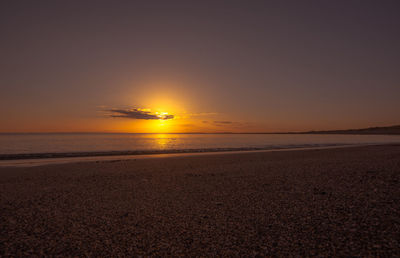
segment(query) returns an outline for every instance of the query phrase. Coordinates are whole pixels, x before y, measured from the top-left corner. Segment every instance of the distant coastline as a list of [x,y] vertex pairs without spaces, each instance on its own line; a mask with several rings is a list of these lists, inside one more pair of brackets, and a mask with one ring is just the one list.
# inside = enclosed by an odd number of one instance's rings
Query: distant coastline
[[304,132],[304,134],[349,134],[370,135],[399,135],[400,133],[400,125],[395,125],[397,126],[379,127],[372,127],[360,129],[356,129],[338,130],[318,131],[314,131]]

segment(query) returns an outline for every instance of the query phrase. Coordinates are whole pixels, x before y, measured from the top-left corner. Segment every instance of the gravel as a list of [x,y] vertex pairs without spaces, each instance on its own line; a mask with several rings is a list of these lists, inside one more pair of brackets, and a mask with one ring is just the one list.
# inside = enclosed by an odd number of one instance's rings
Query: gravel
[[0,256],[132,256],[350,256],[400,256],[400,145],[383,145],[351,148],[260,153],[222,154],[202,156],[92,162],[20,168],[20,167],[0,168]]

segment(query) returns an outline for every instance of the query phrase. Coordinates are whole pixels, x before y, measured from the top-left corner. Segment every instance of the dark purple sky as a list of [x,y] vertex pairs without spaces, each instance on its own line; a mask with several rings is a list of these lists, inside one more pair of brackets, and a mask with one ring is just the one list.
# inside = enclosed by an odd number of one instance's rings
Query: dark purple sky
[[29,131],[141,131],[139,121],[133,121],[127,130],[127,120],[104,116],[103,110],[138,108],[158,109],[154,102],[169,102],[163,108],[177,119],[176,131],[260,131],[329,129],[400,124],[400,1],[142,1],[16,1],[0,2],[0,132]]

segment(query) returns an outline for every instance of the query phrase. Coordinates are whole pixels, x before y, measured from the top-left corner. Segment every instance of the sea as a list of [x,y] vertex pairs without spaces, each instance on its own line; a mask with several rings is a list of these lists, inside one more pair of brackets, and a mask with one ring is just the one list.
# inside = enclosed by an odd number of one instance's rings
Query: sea
[[4,160],[11,159],[65,157],[94,156],[140,154],[147,154],[226,151],[255,150],[306,148],[333,146],[360,145],[393,144],[400,144],[400,135],[361,135],[309,134],[159,134],[115,133],[35,133],[25,134],[0,134],[0,159]]

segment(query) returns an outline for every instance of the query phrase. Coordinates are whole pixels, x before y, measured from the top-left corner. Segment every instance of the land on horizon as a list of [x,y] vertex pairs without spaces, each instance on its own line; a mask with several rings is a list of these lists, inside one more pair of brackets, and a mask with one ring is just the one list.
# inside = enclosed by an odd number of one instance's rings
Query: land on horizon
[[317,131],[312,131],[304,132],[302,133],[309,134],[368,134],[373,135],[375,134],[380,135],[378,134],[387,135],[395,135],[400,134],[400,125],[394,125],[396,126],[375,127],[371,127],[359,129],[355,129],[337,130]]

